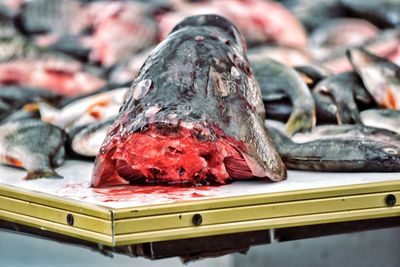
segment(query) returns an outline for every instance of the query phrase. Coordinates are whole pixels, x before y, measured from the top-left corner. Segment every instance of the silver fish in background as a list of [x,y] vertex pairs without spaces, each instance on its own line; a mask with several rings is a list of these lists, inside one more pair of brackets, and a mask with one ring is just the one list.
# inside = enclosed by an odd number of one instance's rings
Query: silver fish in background
[[264,60],[255,60],[251,62],[255,77],[259,83],[263,100],[267,102],[273,100],[279,99],[287,96],[290,98],[293,108],[292,113],[287,123],[287,131],[291,134],[301,131],[308,131],[316,124],[315,104],[310,91],[306,84],[299,74],[293,69],[269,58]]
[[118,88],[113,90],[91,95],[80,98],[68,104],[61,109],[57,109],[44,103],[40,103],[40,111],[42,115],[42,120],[53,124],[65,129],[66,128],[71,128],[84,125],[91,123],[108,119],[108,118],[116,116],[123,102],[124,96],[128,89],[129,88]]
[[69,130],[68,133],[67,148],[68,154],[74,156],[91,158],[95,158],[98,153],[103,142],[106,136],[108,130],[115,120],[115,116],[106,120],[97,122],[82,126],[77,127]]
[[264,109],[259,88],[246,57],[246,47],[238,30],[229,20],[217,15],[202,15],[187,18],[177,25],[167,38],[152,51],[126,95],[126,99],[115,122],[110,129],[97,157],[92,175],[92,186],[98,187],[131,183],[194,185],[221,185],[231,181],[255,178],[271,181],[279,181],[286,178],[286,170],[273,144],[264,129]]
[[360,117],[363,124],[368,126],[381,128],[384,129],[400,134],[400,110],[380,109],[369,109],[371,110],[366,110],[362,112],[361,111]]
[[273,127],[269,127],[268,130],[272,139],[276,145],[280,155],[288,168],[292,169],[312,171],[350,172],[396,172],[400,171],[400,146],[391,144],[386,141],[358,138],[347,138],[335,137],[315,140],[303,143],[295,143],[283,133]]
[[26,180],[41,178],[63,178],[53,169],[62,164],[64,160],[65,154],[64,144],[66,136],[63,130],[55,126],[36,119],[14,121],[0,125],[0,162],[6,164],[26,169],[28,173],[25,177]]
[[[329,113],[335,115],[338,124],[361,123],[359,116],[359,110],[356,101],[366,104],[373,102],[373,100],[369,95],[358,76],[352,72],[347,72],[328,77],[317,84],[313,90],[313,95],[316,100],[317,106],[317,113],[322,113],[320,114]],[[333,117],[330,114],[329,117]]]
[[375,55],[363,49],[348,49],[347,55],[354,69],[359,75],[368,91],[377,103],[383,108],[396,109],[400,109],[400,67],[386,59]]

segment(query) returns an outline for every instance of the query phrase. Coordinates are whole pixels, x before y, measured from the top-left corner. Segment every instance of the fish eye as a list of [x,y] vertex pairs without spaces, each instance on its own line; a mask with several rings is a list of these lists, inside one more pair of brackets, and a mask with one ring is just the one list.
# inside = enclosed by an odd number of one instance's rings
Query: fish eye
[[399,152],[395,149],[387,147],[388,148],[383,148],[383,151],[389,154],[397,155],[398,153]]

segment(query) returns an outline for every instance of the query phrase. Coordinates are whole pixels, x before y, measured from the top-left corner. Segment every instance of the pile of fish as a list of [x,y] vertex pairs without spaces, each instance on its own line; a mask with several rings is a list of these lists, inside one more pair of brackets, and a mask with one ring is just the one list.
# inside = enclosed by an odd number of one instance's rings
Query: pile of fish
[[197,1],[181,0],[123,1],[53,0],[7,0],[0,3],[0,163],[27,169],[26,179],[45,178],[61,178],[54,169],[70,158],[93,161],[97,156],[91,184],[97,187],[132,183],[148,184],[218,185],[241,179],[259,179],[278,181],[286,179],[286,169],[329,171],[400,171],[400,5],[397,0],[368,1],[356,0],[333,0],[325,1],[285,0],[278,2],[263,0],[209,0]]

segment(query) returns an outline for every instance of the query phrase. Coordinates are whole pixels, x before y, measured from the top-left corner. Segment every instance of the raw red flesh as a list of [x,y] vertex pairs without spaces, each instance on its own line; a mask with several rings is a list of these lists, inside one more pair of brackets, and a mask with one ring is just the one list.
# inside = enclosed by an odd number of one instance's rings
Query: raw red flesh
[[[233,138],[218,134],[218,140],[206,140],[196,137],[198,131],[181,127],[174,134],[162,134],[152,125],[148,130],[131,134],[122,141],[118,141],[112,144],[113,148],[107,149],[107,153],[100,155],[96,164],[93,185],[95,187],[133,183],[173,184],[192,185],[225,184],[235,178],[247,179],[252,177],[252,173],[238,149],[242,144]],[[208,136],[209,133],[201,132],[202,136]]]

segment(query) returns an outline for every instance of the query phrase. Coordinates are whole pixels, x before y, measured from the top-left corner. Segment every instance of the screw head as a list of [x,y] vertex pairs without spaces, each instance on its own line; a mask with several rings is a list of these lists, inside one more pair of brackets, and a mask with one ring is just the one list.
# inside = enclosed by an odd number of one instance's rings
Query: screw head
[[394,206],[396,203],[396,196],[392,194],[390,194],[386,196],[385,201],[388,206]]
[[74,218],[72,214],[67,214],[66,220],[68,225],[73,226],[74,222]]
[[202,216],[199,214],[194,214],[192,218],[192,221],[193,225],[197,226],[201,225],[202,221]]

